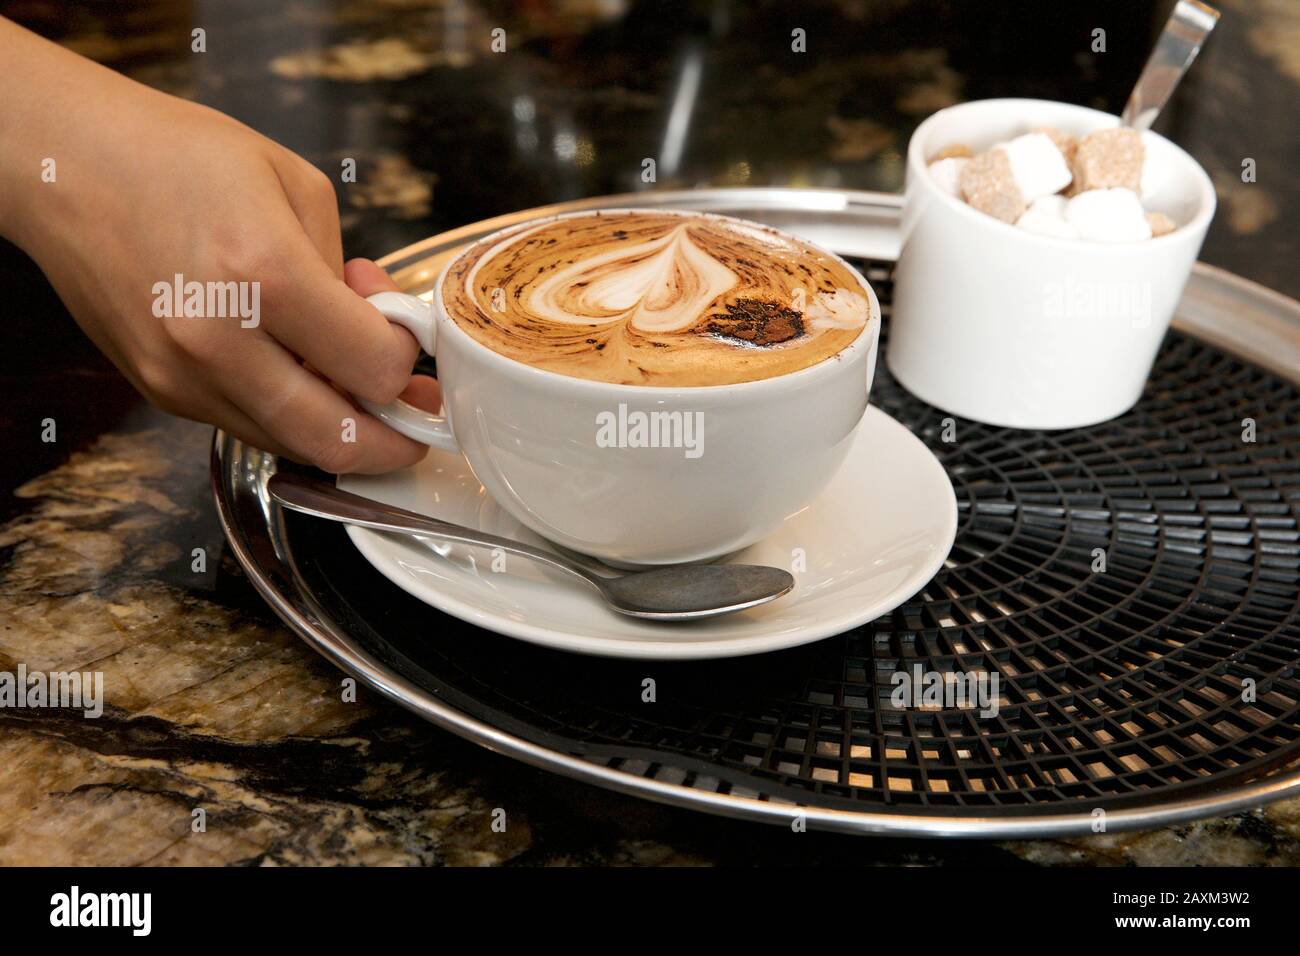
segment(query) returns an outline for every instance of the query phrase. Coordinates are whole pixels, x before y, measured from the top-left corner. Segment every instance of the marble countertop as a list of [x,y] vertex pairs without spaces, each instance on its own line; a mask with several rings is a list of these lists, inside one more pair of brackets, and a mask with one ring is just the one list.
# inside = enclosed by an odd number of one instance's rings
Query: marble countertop
[[[1300,801],[1148,833],[1020,843],[907,841],[801,834],[657,806],[536,771],[428,726],[363,689],[356,703],[342,700],[341,675],[297,640],[259,599],[224,547],[207,484],[210,429],[150,410],[78,331],[31,263],[10,247],[0,247],[7,327],[0,341],[0,672],[94,670],[104,673],[104,714],[92,720],[71,709],[0,709],[0,864],[746,864],[1097,865],[1300,864]],[[664,155],[665,128],[684,57],[703,56],[703,79],[678,162],[660,164],[657,186],[790,185],[898,190],[907,135],[927,113],[961,99],[1018,94],[1063,99],[1118,110],[1169,4],[1128,3],[1102,15],[1048,12],[993,14],[975,5],[897,1],[799,4],[796,14],[723,2],[682,6],[583,0],[518,5],[432,0],[192,4],[142,3],[129,8],[0,1],[0,12],[146,83],[229,112],[328,170],[353,157],[359,181],[340,188],[346,252],[373,257],[452,226],[531,205],[639,188],[642,157]],[[1300,195],[1289,178],[1300,165],[1292,111],[1300,78],[1300,10],[1283,0],[1223,0],[1224,21],[1159,128],[1189,149],[1213,174],[1222,204],[1202,258],[1292,295],[1300,294],[1295,227]],[[1107,27],[1110,53],[1088,51],[1093,27]],[[809,53],[790,52],[791,28],[807,30]],[[207,53],[190,52],[193,28],[207,30]],[[506,54],[487,47],[495,27],[506,30]],[[1240,181],[1242,159],[1256,159],[1257,182]],[[40,440],[46,417],[59,423],[56,442]],[[491,827],[497,807],[509,814],[505,833]]]

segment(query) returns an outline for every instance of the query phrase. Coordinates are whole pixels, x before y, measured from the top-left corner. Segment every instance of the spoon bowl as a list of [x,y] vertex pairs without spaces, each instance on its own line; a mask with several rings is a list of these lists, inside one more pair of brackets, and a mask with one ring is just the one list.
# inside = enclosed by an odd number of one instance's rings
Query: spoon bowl
[[767,566],[718,564],[708,565],[675,566],[627,574],[621,577],[604,579],[601,588],[610,606],[619,612],[630,616],[661,620],[679,620],[700,619],[752,608],[772,601],[789,592],[794,586],[794,578],[784,570]]

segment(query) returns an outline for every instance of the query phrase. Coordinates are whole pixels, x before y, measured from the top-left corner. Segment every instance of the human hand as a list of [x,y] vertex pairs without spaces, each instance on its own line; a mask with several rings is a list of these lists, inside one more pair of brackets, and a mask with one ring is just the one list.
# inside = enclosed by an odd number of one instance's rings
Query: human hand
[[[410,333],[390,323],[362,297],[393,285],[372,262],[343,263],[336,196],[330,179],[300,157],[221,113],[150,90],[0,21],[0,43],[14,75],[25,75],[37,93],[23,104],[0,107],[7,122],[0,153],[6,197],[0,205],[0,228],[35,259],[82,328],[150,401],[172,414],[212,423],[261,448],[336,472],[380,472],[409,465],[425,455],[426,447],[399,435],[354,405],[347,395],[388,403],[416,383],[406,397],[436,406],[436,388],[410,376],[418,348]],[[219,297],[201,296],[200,315],[175,314],[178,300],[168,289],[193,282],[216,287]],[[44,158],[56,160],[55,181],[42,180]]]

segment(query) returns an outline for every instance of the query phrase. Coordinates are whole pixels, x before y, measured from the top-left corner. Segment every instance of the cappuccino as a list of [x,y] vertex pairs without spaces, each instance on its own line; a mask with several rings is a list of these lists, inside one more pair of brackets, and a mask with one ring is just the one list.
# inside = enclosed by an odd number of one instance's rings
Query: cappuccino
[[471,246],[448,270],[440,291],[447,315],[475,341],[508,358],[559,374],[616,384],[677,387],[726,385],[780,376],[831,359],[854,341],[873,317],[863,283],[850,267],[805,242],[756,224],[715,216],[658,212],[613,211],[528,223]]

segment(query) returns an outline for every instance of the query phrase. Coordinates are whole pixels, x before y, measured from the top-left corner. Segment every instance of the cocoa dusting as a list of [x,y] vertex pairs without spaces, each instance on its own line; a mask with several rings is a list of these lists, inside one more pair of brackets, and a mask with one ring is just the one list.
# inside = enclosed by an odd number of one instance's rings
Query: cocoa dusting
[[757,299],[740,299],[726,306],[727,314],[710,316],[704,328],[708,334],[757,346],[770,346],[788,341],[805,333],[802,313],[778,304]]

